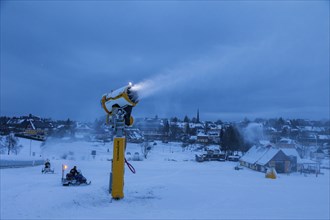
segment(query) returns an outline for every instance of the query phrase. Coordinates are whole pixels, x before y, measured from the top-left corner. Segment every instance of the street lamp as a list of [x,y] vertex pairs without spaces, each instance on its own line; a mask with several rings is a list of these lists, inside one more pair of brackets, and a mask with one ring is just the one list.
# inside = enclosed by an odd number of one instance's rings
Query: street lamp
[[63,164],[62,165],[62,182],[64,179],[64,171],[69,167],[67,165]]

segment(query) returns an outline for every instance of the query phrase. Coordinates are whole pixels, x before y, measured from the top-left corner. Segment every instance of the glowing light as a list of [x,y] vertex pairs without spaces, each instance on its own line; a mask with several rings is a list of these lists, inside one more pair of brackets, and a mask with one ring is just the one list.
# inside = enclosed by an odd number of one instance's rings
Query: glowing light
[[66,170],[68,168],[67,165],[63,165],[63,169]]
[[129,86],[132,86],[133,85],[132,82],[129,82]]

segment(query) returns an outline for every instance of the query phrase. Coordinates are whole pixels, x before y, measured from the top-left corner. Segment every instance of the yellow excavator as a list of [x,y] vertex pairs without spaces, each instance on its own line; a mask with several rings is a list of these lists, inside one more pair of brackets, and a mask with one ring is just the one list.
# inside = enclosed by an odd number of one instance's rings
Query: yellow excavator
[[133,88],[133,86],[130,82],[128,85],[116,90],[109,93],[103,95],[101,101],[101,105],[107,114],[107,118],[106,123],[113,126],[112,127],[114,130],[113,151],[113,155],[109,186],[109,192],[112,196],[112,198],[118,200],[124,197],[124,167],[125,161],[133,173],[135,172],[134,168],[125,160],[126,138],[125,133],[125,128],[132,125],[134,121],[132,115],[131,117],[132,108],[136,106],[139,102],[138,97],[138,93]]

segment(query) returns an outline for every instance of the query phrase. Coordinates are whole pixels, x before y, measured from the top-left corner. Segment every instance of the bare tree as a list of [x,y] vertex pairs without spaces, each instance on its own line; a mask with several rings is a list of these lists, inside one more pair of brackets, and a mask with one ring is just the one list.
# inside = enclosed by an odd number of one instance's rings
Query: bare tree
[[5,136],[0,136],[0,154],[5,154],[6,151],[7,153],[7,147],[5,143]]
[[4,142],[4,147],[8,148],[7,149],[7,154],[9,155],[11,152],[16,154],[16,156],[22,147],[22,145],[19,145],[19,141],[17,137],[15,137],[14,133],[11,133],[5,137]]

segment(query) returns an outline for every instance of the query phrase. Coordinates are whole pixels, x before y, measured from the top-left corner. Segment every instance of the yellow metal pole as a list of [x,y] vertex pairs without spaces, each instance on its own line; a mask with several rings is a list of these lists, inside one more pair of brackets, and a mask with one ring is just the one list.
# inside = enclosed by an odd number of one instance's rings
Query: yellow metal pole
[[125,147],[125,137],[115,137],[114,139],[113,146],[113,150],[112,171],[112,192],[111,192],[113,199],[120,199],[124,197],[123,189],[124,187],[124,169],[125,161],[124,157]]

